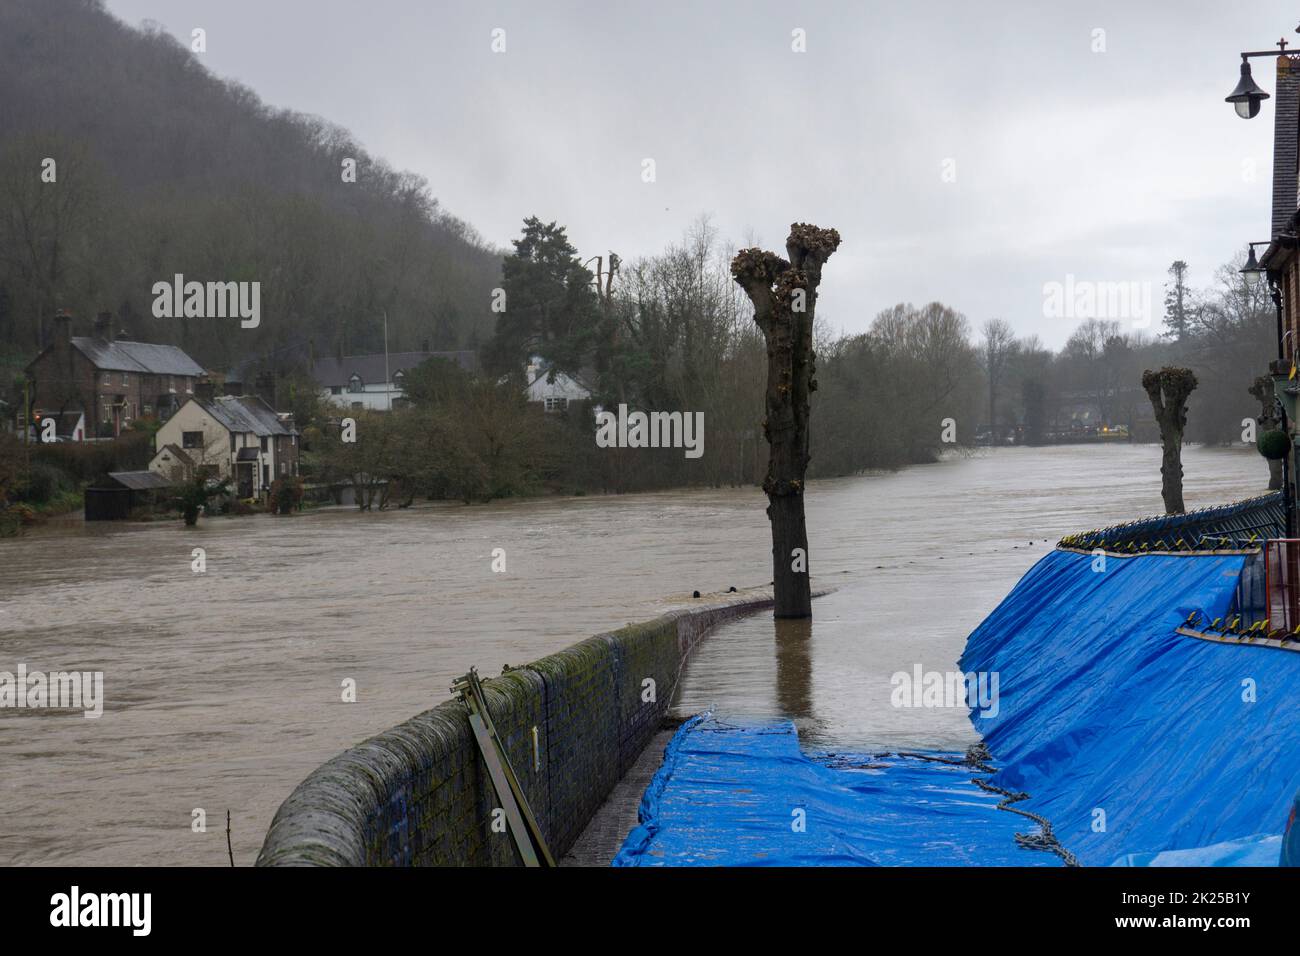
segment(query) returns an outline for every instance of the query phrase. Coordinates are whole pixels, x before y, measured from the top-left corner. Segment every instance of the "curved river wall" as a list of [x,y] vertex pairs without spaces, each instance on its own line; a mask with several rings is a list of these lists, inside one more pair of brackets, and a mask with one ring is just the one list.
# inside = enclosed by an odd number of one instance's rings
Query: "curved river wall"
[[[609,793],[660,727],[691,649],[712,626],[741,614],[771,606],[770,594],[749,593],[699,609],[680,610],[589,639],[483,682],[494,724],[553,855],[558,858],[571,847]],[[509,865],[517,862],[510,835],[490,827],[496,801],[462,702],[446,702],[352,748],[320,767],[297,787],[276,813],[258,858],[257,865],[358,866]]]

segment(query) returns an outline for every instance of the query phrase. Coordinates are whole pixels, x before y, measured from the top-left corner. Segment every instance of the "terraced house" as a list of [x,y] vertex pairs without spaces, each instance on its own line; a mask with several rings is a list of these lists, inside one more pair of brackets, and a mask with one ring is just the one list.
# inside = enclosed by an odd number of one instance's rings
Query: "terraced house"
[[54,339],[25,369],[32,386],[31,397],[33,415],[54,416],[60,423],[84,418],[84,429],[70,430],[65,438],[109,438],[117,436],[137,418],[152,416],[166,421],[194,394],[195,387],[206,372],[178,346],[132,341],[113,334],[111,314],[99,313],[90,336],[72,336],[72,317],[62,312],[54,320]]
[[232,488],[238,497],[245,499],[265,497],[275,479],[298,475],[298,433],[291,415],[278,413],[260,397],[244,395],[200,396],[190,400],[160,428],[155,437],[156,452],[149,469],[173,481],[184,480],[200,470],[214,477],[233,478]]

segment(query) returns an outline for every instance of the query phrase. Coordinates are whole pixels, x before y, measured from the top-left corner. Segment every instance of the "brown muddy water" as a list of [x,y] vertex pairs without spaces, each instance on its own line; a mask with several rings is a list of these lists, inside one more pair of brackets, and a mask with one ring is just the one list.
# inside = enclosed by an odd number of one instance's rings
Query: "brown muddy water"
[[[235,863],[251,865],[276,807],[312,769],[341,750],[448,697],[447,684],[474,664],[487,676],[597,633],[689,601],[689,593],[762,584],[770,579],[768,532],[761,491],[732,489],[418,508],[380,515],[333,509],[286,518],[262,516],[205,520],[194,530],[176,523],[86,525],[76,520],[0,544],[0,670],[103,670],[105,713],[93,720],[68,712],[0,709],[0,864],[226,864],[225,812],[231,810]],[[777,629],[767,614],[727,625],[706,640],[688,668],[679,710],[794,716],[809,746],[950,747],[973,740],[964,709],[910,710],[890,707],[890,675],[898,670],[953,670],[966,636],[1063,533],[1160,511],[1158,447],[1000,449],[901,472],[812,483],[807,496],[814,584],[839,590],[814,603],[814,624]],[[1268,470],[1253,449],[1190,449],[1184,453],[1189,508],[1262,493]],[[206,549],[207,572],[191,571],[194,547]],[[506,551],[506,573],[491,571],[494,548]],[[206,810],[207,832],[191,831],[195,809]],[[346,679],[356,681],[356,703],[341,700]]]

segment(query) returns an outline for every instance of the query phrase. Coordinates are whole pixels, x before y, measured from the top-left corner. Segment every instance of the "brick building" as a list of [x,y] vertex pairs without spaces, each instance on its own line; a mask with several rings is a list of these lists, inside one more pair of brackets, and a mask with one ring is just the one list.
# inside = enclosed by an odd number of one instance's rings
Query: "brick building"
[[194,394],[195,384],[205,375],[204,370],[182,350],[174,346],[131,341],[112,335],[110,314],[99,313],[91,336],[72,336],[72,317],[62,313],[54,319],[54,340],[25,368],[31,387],[32,412],[63,417],[72,412],[84,412],[86,437],[115,437],[136,418],[152,416],[165,421]]

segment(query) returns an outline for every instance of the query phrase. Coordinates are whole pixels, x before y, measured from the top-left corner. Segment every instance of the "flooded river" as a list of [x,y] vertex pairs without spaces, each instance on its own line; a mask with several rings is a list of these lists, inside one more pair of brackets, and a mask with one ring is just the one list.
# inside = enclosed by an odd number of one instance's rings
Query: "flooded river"
[[[0,709],[0,864],[226,864],[225,812],[231,810],[235,862],[251,865],[276,807],[308,772],[345,747],[448,697],[448,682],[475,664],[485,676],[549,653],[596,632],[652,616],[701,592],[760,584],[770,579],[768,530],[761,491],[732,489],[418,508],[379,515],[332,509],[283,519],[263,516],[206,520],[194,530],[175,523],[87,525],[77,522],[0,542],[0,670],[103,670],[106,702],[100,720],[62,712]],[[967,634],[1062,533],[1161,511],[1157,446],[1002,449],[891,474],[812,483],[808,503],[814,585],[839,589],[814,603],[815,623],[776,628],[767,614],[728,625],[706,640],[688,669],[679,709],[794,716],[812,746],[956,747],[973,739],[962,710],[897,710],[889,705],[889,676],[897,670],[952,670]],[[1268,470],[1254,450],[1192,450],[1184,453],[1189,508],[1262,493]],[[192,571],[194,547],[206,551],[206,572]],[[492,572],[493,550],[505,550],[506,573]],[[191,828],[195,809],[206,811],[206,833]],[[355,680],[356,702],[343,702],[342,684]]]

